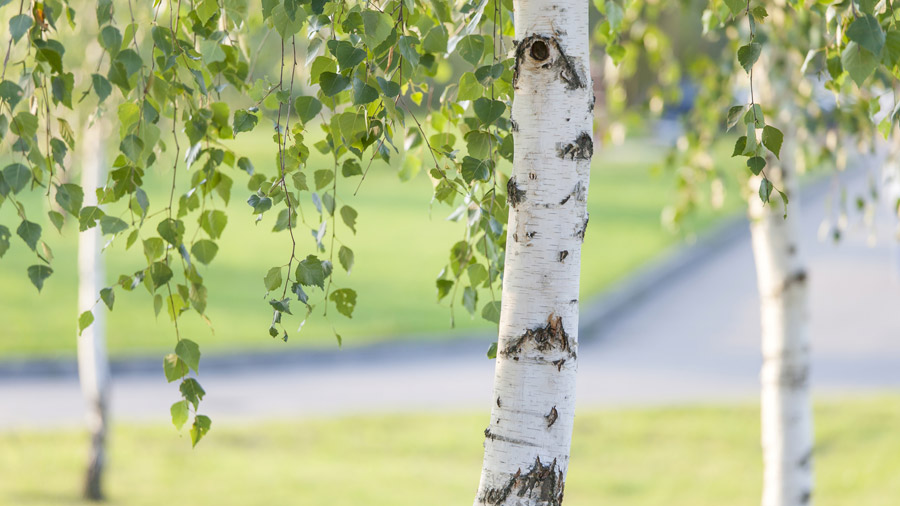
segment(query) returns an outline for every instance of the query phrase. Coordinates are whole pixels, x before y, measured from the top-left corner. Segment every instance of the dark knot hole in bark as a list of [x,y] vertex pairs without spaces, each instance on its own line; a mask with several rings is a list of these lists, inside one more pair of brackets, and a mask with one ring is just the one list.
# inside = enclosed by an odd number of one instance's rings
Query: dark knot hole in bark
[[550,57],[550,51],[548,45],[543,41],[538,39],[533,42],[530,49],[530,53],[532,57],[537,61],[543,61]]

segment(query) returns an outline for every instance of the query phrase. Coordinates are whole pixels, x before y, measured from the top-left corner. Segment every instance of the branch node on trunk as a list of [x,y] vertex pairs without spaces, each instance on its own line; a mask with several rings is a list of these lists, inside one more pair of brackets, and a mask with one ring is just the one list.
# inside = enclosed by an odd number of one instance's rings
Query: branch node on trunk
[[585,131],[580,133],[576,140],[571,143],[565,145],[559,144],[557,148],[559,158],[563,159],[578,160],[590,160],[593,154],[593,141],[590,133]]
[[525,200],[526,191],[521,189],[517,186],[516,177],[512,177],[508,180],[507,187],[507,197],[508,203],[510,207],[514,208],[521,202]]
[[533,34],[516,43],[516,55],[513,76],[513,86],[516,90],[521,67],[527,60],[536,68],[555,70],[559,70],[559,78],[566,84],[566,88],[570,90],[586,88],[583,72],[579,71],[565,53],[556,37]]
[[564,476],[562,470],[558,469],[556,458],[550,465],[543,465],[537,456],[535,463],[528,472],[523,474],[520,468],[503,487],[490,489],[485,492],[482,502],[493,505],[499,505],[505,502],[510,495],[534,500],[538,504],[549,506],[561,506],[564,493]]
[[550,411],[545,417],[547,421],[547,426],[548,428],[552,427],[555,422],[558,418],[559,415],[556,406],[553,406]]
[[533,349],[541,356],[552,351],[560,351],[574,354],[568,335],[564,329],[562,318],[551,313],[545,325],[528,330],[518,338],[512,341],[501,351],[501,355],[514,360],[518,360],[527,347]]

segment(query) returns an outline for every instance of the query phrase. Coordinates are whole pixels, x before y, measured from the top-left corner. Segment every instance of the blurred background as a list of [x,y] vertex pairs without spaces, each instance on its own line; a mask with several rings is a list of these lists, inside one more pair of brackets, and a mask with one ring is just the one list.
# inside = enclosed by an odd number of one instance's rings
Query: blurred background
[[[353,318],[313,315],[286,343],[267,334],[271,311],[265,304],[264,266],[278,264],[286,243],[272,232],[274,216],[260,222],[246,209],[244,186],[236,184],[219,256],[203,273],[211,292],[207,321],[193,313],[180,321],[181,335],[200,343],[203,354],[198,378],[207,392],[202,411],[214,420],[210,435],[196,448],[170,422],[169,405],[178,398],[177,386],[165,382],[161,359],[175,345],[170,320],[154,315],[151,297],[139,289],[120,297],[106,317],[106,336],[113,374],[105,490],[108,504],[153,505],[174,501],[203,505],[308,504],[358,505],[455,504],[468,502],[475,493],[495,363],[485,356],[497,327],[461,309],[461,301],[438,301],[434,282],[461,227],[432,201],[432,183],[414,162],[395,167],[375,163],[353,203],[360,216],[352,242],[357,261],[347,280],[360,294]],[[734,137],[725,136],[707,156],[715,170],[685,205],[686,171],[671,158],[684,136],[679,119],[692,111],[700,86],[680,62],[626,61],[618,68],[601,52],[596,53],[597,131],[588,204],[591,217],[583,248],[578,413],[565,501],[570,505],[594,504],[695,506],[759,504],[761,465],[757,374],[761,363],[758,293],[741,186],[745,183],[743,160],[730,158]],[[900,285],[896,217],[886,202],[867,201],[855,208],[846,202],[881,183],[884,158],[852,152],[846,170],[808,174],[793,208],[802,226],[801,250],[810,263],[818,505],[896,505],[900,491]],[[39,295],[23,273],[32,260],[14,252],[0,261],[0,505],[78,504],[89,440],[76,366],[77,225],[67,222],[54,242],[55,272]],[[672,54],[715,54],[725,41],[701,37],[700,2],[685,2],[659,27]],[[259,128],[233,142],[261,170],[271,170],[276,160],[270,132]],[[120,240],[104,245],[108,277],[140,269],[144,255]],[[151,187],[162,196],[170,176],[165,169],[147,175]],[[460,72],[453,61],[442,62],[436,83],[452,82]],[[261,67],[278,65],[262,51]],[[309,164],[331,165],[315,153]],[[0,223],[14,211],[0,208]]]

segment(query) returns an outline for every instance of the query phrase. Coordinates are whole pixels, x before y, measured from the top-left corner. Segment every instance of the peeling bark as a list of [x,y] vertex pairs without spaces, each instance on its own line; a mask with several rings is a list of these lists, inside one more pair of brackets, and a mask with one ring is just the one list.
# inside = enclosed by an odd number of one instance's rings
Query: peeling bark
[[494,388],[494,400],[489,426],[485,432],[485,458],[475,504],[485,506],[544,506],[561,504],[573,428],[577,356],[578,298],[582,243],[587,222],[586,200],[593,146],[589,54],[588,2],[569,0],[513,0],[517,33],[513,82],[515,93],[511,114],[516,119],[513,131],[515,147],[511,182],[507,188],[510,205]]

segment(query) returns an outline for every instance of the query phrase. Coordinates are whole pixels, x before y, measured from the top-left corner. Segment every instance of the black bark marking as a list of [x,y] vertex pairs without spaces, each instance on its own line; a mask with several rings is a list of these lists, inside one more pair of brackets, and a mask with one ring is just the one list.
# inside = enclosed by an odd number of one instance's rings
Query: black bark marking
[[526,232],[526,236],[528,239],[532,239],[537,235],[537,231],[532,231],[530,232]]
[[[557,38],[533,34],[516,43],[515,60],[513,72],[513,88],[516,89],[521,64],[525,61],[526,56],[530,57],[536,63],[544,62],[549,59],[551,60],[539,65],[542,69],[558,70],[560,79],[564,82],[569,90],[581,89],[586,87],[582,74],[573,64],[560,45]],[[551,48],[556,50],[558,54],[555,60],[552,60],[552,53]]]
[[514,242],[518,243],[518,235],[519,234],[515,233],[514,232],[513,237]]
[[812,496],[812,494],[810,490],[804,490],[801,494],[799,500],[800,498],[800,504],[809,504],[811,500]]
[[508,181],[507,186],[507,199],[510,206],[514,208],[521,202],[525,200],[526,191],[520,189],[517,185],[515,177],[511,177]]
[[529,174],[529,179],[534,180],[538,179],[537,178],[536,174],[532,172],[530,173]]
[[512,341],[501,353],[504,356],[518,360],[519,356],[526,344],[531,343],[538,352],[545,353],[556,349],[574,354],[571,348],[568,335],[564,329],[563,323],[561,317],[551,314],[548,318],[547,324],[528,330],[518,338]]
[[568,195],[560,201],[560,205],[563,205],[568,202],[568,201],[571,197],[571,194]]
[[583,222],[576,231],[575,237],[579,239],[583,242],[585,236],[586,230],[589,220],[589,214],[585,212],[585,217]]
[[550,411],[546,416],[545,414],[545,418],[548,424],[548,428],[552,427],[555,422],[558,418],[559,415],[555,405],[553,406]]
[[520,468],[503,487],[490,489],[485,491],[482,501],[488,504],[497,505],[502,504],[510,495],[514,494],[518,497],[532,499],[539,504],[549,506],[561,506],[564,494],[564,476],[562,470],[558,469],[556,459],[549,465],[542,464],[539,457],[536,457],[535,464],[524,474]]
[[778,384],[787,388],[797,390],[808,388],[809,372],[809,366],[803,366],[801,367],[788,367],[782,370],[778,379]]
[[596,95],[592,92],[589,104],[589,112],[593,112],[595,105],[596,99]]
[[514,132],[518,132],[519,130],[519,126],[517,121],[511,119],[510,121],[511,123],[511,130]]
[[509,437],[498,434],[493,433],[489,427],[485,429],[484,434],[487,439],[506,442],[513,444],[524,446],[536,447],[537,445],[531,442],[524,440]]
[[566,250],[564,250],[559,252],[559,262],[563,262],[567,257],[569,254],[570,253]]
[[562,159],[579,160],[590,160],[593,154],[593,141],[590,133],[585,131],[580,133],[578,137],[571,143],[564,145],[558,144],[558,157]]
[[806,282],[808,277],[807,272],[803,269],[801,269],[789,275],[782,283],[774,293],[774,296],[785,292],[795,285],[802,285]]
[[812,462],[813,450],[811,447],[801,458],[798,463],[798,466],[802,468],[808,468]]
[[560,360],[553,361],[552,364],[556,366],[558,370],[558,372],[561,372],[561,370],[566,361],[565,359],[558,359]]
[[501,399],[499,396],[496,400],[496,404],[498,407],[502,407],[501,400]]

